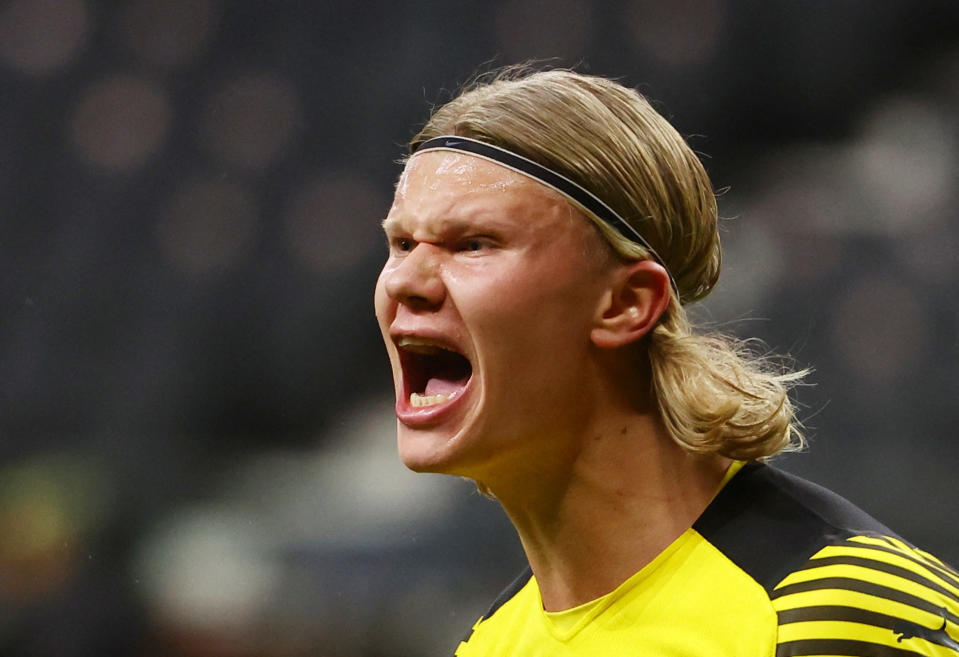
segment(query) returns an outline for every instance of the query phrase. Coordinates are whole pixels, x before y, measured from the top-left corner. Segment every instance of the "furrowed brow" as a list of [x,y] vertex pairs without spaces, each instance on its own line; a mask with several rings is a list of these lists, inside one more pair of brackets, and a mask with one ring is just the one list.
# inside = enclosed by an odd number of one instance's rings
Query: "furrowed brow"
[[384,232],[388,234],[392,232],[398,227],[399,221],[395,217],[387,216],[381,223],[381,227]]
[[[448,235],[453,235],[469,231],[472,227],[471,222],[455,218],[444,218],[437,221],[431,226],[419,226],[420,230],[424,228],[431,234]],[[393,234],[403,232],[417,232],[416,221],[412,227],[406,227],[406,222],[401,218],[393,216],[389,216],[381,222],[382,230],[388,234]]]

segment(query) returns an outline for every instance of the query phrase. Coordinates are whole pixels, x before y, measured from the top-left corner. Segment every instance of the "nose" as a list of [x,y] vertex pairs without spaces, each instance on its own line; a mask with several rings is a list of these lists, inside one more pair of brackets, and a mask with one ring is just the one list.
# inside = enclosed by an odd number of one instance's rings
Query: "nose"
[[440,307],[445,299],[446,289],[441,276],[441,266],[439,248],[429,243],[419,242],[406,255],[385,267],[382,275],[386,293],[391,299],[412,309],[428,309]]

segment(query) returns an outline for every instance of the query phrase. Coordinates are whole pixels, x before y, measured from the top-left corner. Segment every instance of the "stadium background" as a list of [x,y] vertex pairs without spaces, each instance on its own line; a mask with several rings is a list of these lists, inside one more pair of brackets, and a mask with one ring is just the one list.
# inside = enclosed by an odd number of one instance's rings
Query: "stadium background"
[[479,69],[538,57],[621,79],[647,93],[702,154],[721,196],[727,266],[720,287],[696,315],[717,328],[759,338],[816,371],[798,395],[811,439],[810,451],[779,463],[834,488],[934,553],[959,564],[958,450],[959,302],[956,291],[959,238],[959,5],[952,0],[818,1],[627,0],[338,2],[10,0],[0,6],[0,655],[364,656],[449,655],[458,637],[519,567],[523,558],[499,510],[464,482],[405,473],[394,455],[389,372],[371,310],[371,290],[385,251],[378,230],[406,141],[438,102]]

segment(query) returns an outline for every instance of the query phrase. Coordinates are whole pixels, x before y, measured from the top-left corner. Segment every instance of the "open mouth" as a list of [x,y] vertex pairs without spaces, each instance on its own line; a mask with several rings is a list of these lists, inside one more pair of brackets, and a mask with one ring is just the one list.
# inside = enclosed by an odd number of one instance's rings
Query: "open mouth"
[[398,342],[400,361],[403,373],[404,387],[410,406],[419,408],[439,405],[452,400],[464,391],[472,375],[472,365],[465,356],[446,345],[442,345],[430,340],[412,337],[403,337]]

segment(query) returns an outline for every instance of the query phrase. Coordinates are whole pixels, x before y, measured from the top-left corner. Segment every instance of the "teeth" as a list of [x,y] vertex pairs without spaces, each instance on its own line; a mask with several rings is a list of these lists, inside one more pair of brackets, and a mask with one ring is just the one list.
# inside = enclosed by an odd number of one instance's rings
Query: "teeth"
[[413,391],[410,396],[410,404],[414,407],[426,407],[444,403],[452,399],[455,395],[455,393],[448,396],[443,394],[429,395],[422,395]]
[[446,348],[439,345],[434,342],[425,339],[412,337],[403,337],[398,340],[398,346],[409,351],[428,355],[437,353],[442,350],[446,350]]

